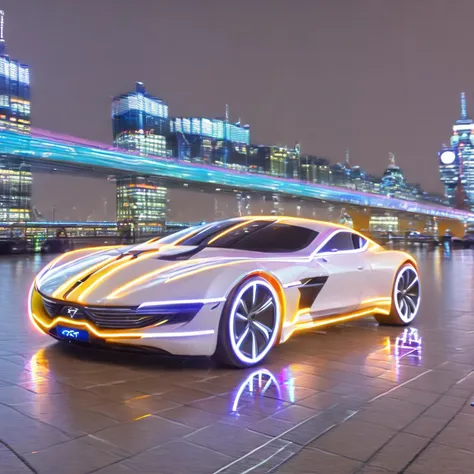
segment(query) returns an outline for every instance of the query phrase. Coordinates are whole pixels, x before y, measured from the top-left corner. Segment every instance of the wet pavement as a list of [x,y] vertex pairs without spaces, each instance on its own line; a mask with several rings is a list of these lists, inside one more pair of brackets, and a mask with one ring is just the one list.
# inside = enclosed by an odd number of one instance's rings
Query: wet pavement
[[469,405],[474,392],[474,250],[460,250],[447,254],[440,250],[417,252],[422,280],[423,299],[419,318],[410,328],[380,327],[370,318],[296,336],[275,350],[260,367],[242,371],[217,368],[207,359],[186,359],[75,349],[56,343],[30,326],[26,312],[26,295],[34,275],[48,260],[41,256],[0,258],[0,473],[89,473],[112,474],[131,473],[176,474],[311,473],[334,474],[363,473],[453,474],[474,472],[474,408]]

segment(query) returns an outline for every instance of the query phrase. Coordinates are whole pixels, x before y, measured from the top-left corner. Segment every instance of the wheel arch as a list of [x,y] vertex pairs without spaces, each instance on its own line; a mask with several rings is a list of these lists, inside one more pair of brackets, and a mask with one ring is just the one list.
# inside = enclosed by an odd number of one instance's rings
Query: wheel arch
[[[232,297],[234,291],[242,285],[246,281],[255,277],[260,277],[270,283],[278,295],[279,299],[281,315],[280,320],[280,328],[279,326],[275,345],[278,345],[281,338],[282,331],[287,311],[287,306],[286,297],[282,283],[279,278],[267,270],[261,269],[256,269],[248,272],[236,279],[230,287],[225,295],[226,303],[230,302],[229,297]],[[223,309],[220,318],[222,318],[224,311]]]

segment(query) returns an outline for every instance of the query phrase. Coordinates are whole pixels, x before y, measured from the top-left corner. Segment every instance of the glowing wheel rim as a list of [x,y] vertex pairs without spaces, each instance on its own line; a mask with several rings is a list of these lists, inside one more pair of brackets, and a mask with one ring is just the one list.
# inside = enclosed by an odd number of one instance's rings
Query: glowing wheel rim
[[275,343],[279,331],[281,316],[281,310],[278,296],[272,285],[263,279],[256,279],[248,282],[240,289],[236,295],[230,311],[229,331],[231,346],[236,357],[245,364],[255,364],[262,360],[268,353]]
[[421,290],[419,278],[415,268],[410,265],[406,265],[398,274],[395,282],[394,295],[394,299],[397,311],[400,318],[404,323],[409,323],[414,320],[417,314],[421,300]]

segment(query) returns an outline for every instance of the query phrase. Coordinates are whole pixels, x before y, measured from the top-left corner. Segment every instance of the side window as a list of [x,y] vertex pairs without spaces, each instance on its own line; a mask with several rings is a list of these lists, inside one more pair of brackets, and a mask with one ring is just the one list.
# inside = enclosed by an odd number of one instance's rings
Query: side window
[[320,249],[319,253],[336,252],[341,251],[354,250],[354,245],[351,233],[347,232],[339,232],[333,237]]
[[358,249],[363,248],[367,241],[362,237],[356,234],[351,234],[354,249]]

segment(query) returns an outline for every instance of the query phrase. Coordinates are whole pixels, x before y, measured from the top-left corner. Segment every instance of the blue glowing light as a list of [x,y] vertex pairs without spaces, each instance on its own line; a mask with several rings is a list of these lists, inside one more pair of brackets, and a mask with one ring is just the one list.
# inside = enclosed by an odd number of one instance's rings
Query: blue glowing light
[[474,217],[474,213],[438,205],[403,200],[325,185],[304,183],[296,180],[243,172],[168,159],[123,152],[53,139],[23,135],[8,131],[0,131],[0,153],[12,156],[23,157],[40,162],[70,164],[101,168],[105,170],[116,170],[182,180],[205,184],[212,183],[219,186],[226,186],[231,188],[278,193],[286,195],[355,204],[360,206],[417,213],[439,217],[466,220]]

